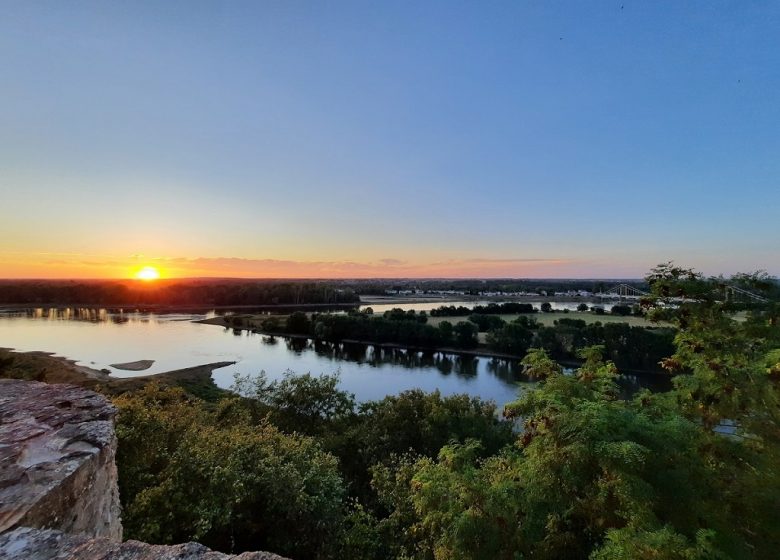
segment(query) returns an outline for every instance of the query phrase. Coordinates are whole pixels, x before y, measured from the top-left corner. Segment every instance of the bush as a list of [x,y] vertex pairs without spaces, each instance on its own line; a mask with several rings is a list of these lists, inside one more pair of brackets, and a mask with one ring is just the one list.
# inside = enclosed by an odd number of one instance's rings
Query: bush
[[119,441],[117,460],[125,536],[157,544],[171,544],[195,540],[215,549],[228,551],[271,550],[293,557],[308,558],[320,557],[337,548],[343,518],[342,502],[345,492],[335,457],[325,452],[312,438],[285,434],[265,421],[255,425],[240,407],[231,407],[228,400],[212,413],[201,400],[188,398],[180,389],[164,389],[151,383],[139,393],[122,395],[114,401],[118,408],[117,433]]
[[611,307],[610,313],[614,315],[625,316],[631,315],[632,311],[631,307],[627,305],[615,305]]

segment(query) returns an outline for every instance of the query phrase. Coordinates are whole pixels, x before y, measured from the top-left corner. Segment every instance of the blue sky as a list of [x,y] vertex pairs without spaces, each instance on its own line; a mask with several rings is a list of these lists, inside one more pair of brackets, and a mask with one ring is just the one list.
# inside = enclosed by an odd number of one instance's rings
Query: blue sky
[[132,262],[159,262],[175,275],[430,276],[640,276],[658,262],[670,260],[711,273],[766,269],[780,275],[780,3],[768,2],[187,2],[5,2],[0,26],[0,192],[5,210],[0,229],[0,276],[112,276]]

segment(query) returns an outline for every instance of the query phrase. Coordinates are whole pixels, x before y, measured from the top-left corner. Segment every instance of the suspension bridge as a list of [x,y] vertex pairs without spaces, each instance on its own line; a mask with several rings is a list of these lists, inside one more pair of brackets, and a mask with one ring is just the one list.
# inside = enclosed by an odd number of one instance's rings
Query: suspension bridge
[[[754,303],[767,303],[771,300],[765,297],[736,286],[728,284],[723,284],[718,288],[722,293],[723,301],[729,302]],[[628,284],[622,283],[594,295],[602,299],[613,299],[637,301],[644,297],[650,296],[651,294]],[[686,298],[672,298],[672,301],[686,301]]]

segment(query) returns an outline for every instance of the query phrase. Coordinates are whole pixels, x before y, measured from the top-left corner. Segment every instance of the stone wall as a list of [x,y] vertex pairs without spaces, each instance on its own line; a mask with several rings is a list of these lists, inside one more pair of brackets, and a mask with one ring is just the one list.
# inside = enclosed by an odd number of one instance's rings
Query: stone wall
[[51,529],[121,540],[122,531],[115,456],[117,444],[112,422],[116,410],[105,398],[91,391],[72,386],[13,380],[0,380],[0,532],[22,526]]
[[262,552],[245,553],[239,556],[231,556],[211,551],[202,545],[191,543],[172,546],[158,546],[133,541],[121,542],[122,531],[115,459],[117,444],[113,423],[116,410],[104,396],[76,386],[4,379],[0,379],[0,560],[104,560],[114,558],[126,560],[225,560],[229,558],[244,560],[285,560],[273,554]]

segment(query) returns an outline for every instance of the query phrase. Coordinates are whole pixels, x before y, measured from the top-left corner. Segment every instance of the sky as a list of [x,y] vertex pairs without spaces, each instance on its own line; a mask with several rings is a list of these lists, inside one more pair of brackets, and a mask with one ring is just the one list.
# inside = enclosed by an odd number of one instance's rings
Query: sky
[[145,266],[156,266],[163,276],[276,277],[641,277],[654,265],[668,260],[712,274],[765,270],[780,276],[780,3],[772,1],[556,1],[216,2],[42,2],[0,0],[0,278],[122,278]]

